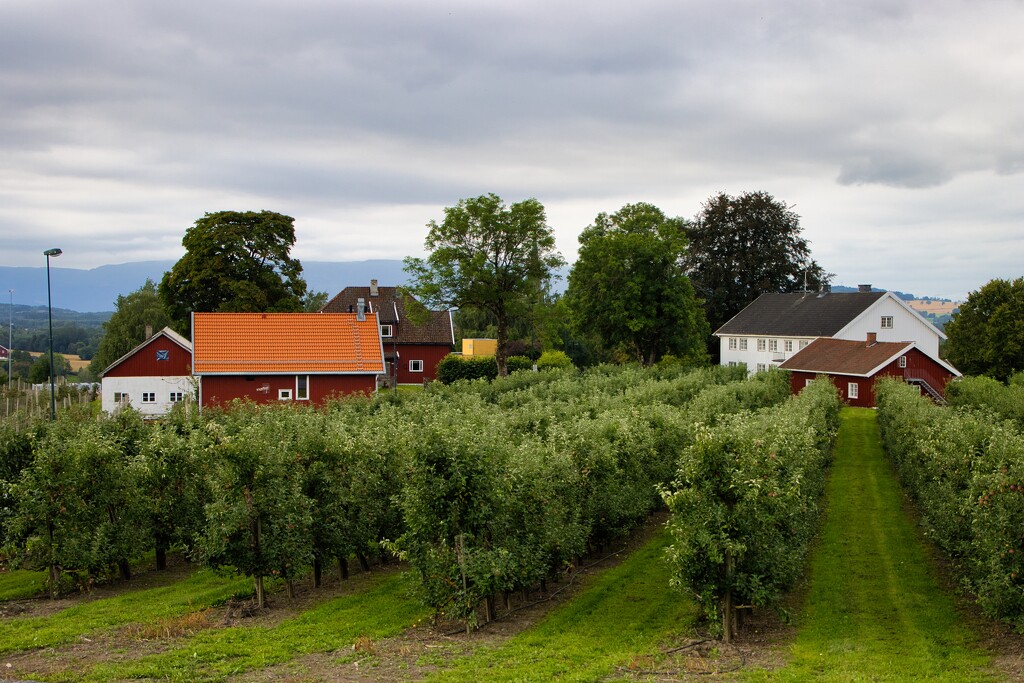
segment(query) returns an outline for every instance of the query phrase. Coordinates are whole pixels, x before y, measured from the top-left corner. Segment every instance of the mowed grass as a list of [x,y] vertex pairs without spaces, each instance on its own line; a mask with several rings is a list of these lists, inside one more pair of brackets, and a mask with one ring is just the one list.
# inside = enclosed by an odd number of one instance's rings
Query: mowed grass
[[409,571],[384,573],[373,576],[355,592],[328,601],[274,626],[236,626],[229,628],[208,630],[174,642],[170,650],[132,661],[102,664],[87,672],[65,672],[54,681],[120,681],[128,679],[201,682],[222,681],[233,675],[265,668],[291,660],[304,654],[330,652],[351,646],[357,638],[381,639],[394,636],[429,616],[429,611],[410,594],[414,587],[413,574]]
[[148,623],[204,609],[215,603],[228,599],[236,592],[245,591],[252,582],[244,578],[220,576],[207,570],[197,572],[188,578],[167,586],[127,592],[114,597],[84,602],[46,617],[19,617],[0,621],[0,653],[61,645],[102,630],[129,624]]
[[5,601],[29,598],[41,595],[45,592],[45,580],[47,575],[45,571],[12,570],[8,571],[0,571],[0,601]]
[[787,668],[770,673],[759,672],[748,675],[751,680],[788,681],[993,681],[988,658],[977,646],[976,637],[957,608],[952,594],[941,585],[927,549],[903,506],[903,496],[879,442],[874,411],[848,408],[843,411],[834,464],[826,494],[828,507],[821,540],[812,557],[809,594]]
[[646,660],[670,640],[692,628],[696,612],[691,601],[669,588],[670,569],[664,558],[664,549],[670,541],[666,532],[662,531],[618,566],[593,577],[583,592],[551,613],[537,625],[510,639],[500,647],[482,650],[464,659],[456,660],[451,668],[426,679],[432,681],[595,681],[618,677],[617,667],[626,667],[634,660]]

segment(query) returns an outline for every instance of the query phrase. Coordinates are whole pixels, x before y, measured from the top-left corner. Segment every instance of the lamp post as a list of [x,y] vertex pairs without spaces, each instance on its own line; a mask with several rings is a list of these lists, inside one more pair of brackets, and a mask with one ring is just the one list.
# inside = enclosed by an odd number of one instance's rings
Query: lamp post
[[13,299],[14,289],[9,289],[10,300],[9,317],[9,333],[8,356],[8,387],[12,387],[12,380],[13,376],[12,371],[13,347]]
[[49,371],[51,394],[51,420],[55,420],[55,399],[54,368],[52,331],[52,306],[50,280],[50,258],[58,256],[62,254],[62,250],[58,248],[51,248],[43,252],[47,259],[47,281],[48,303],[49,335]]

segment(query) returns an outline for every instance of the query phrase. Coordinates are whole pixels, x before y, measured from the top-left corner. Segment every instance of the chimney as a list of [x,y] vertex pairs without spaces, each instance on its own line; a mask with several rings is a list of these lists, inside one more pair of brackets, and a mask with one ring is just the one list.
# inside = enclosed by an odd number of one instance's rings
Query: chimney
[[821,283],[819,291],[819,298],[827,294],[831,293],[831,285],[827,283]]
[[858,284],[858,293],[870,293],[872,290],[872,284]]
[[866,346],[869,347],[875,345],[877,342],[877,332],[867,332]]
[[357,321],[361,322],[366,320],[366,303],[364,298],[358,298],[357,303]]
[[146,324],[145,327],[145,340],[146,340],[150,339],[153,335],[153,328],[151,324]]
[[376,279],[370,279],[370,285],[369,292],[371,296],[375,297],[379,295],[378,282]]

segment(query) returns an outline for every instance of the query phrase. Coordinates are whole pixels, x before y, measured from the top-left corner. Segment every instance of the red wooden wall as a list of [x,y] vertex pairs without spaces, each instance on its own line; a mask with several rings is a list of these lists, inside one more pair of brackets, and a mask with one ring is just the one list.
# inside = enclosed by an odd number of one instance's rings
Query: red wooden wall
[[376,375],[308,375],[309,400],[295,400],[296,390],[296,375],[271,375],[237,376],[208,375],[201,378],[201,405],[205,407],[227,403],[235,399],[248,399],[258,403],[277,403],[280,389],[287,389],[292,391],[292,401],[302,404],[322,405],[327,399],[340,395],[359,393],[373,394],[376,389]]
[[[171,376],[190,376],[192,372],[192,353],[163,336],[155,336],[144,345],[105,375],[109,377],[148,377]],[[168,351],[168,360],[163,361],[156,360],[157,351]]]

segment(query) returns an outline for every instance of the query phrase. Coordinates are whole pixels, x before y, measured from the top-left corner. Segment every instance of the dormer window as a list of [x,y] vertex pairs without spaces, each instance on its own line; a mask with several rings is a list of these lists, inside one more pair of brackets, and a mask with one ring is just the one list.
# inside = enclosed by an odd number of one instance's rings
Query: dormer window
[[393,337],[393,326],[390,324],[382,324],[380,327],[381,333],[382,338],[389,338]]

